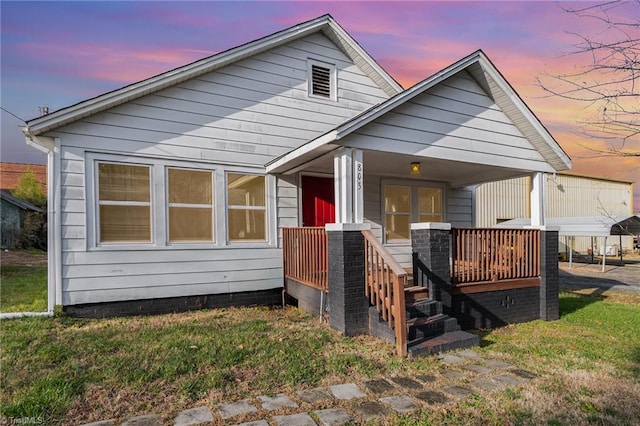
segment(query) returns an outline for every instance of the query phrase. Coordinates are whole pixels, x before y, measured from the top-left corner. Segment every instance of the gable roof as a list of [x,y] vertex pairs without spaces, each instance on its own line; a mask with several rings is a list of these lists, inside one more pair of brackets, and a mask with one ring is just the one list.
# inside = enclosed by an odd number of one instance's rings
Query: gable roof
[[17,207],[23,210],[26,210],[38,212],[42,212],[42,209],[26,201],[20,199],[12,195],[8,191],[4,190],[0,190],[0,199],[4,200]]
[[404,89],[328,14],[317,18],[222,52],[113,91],[59,110],[44,116],[29,120],[23,131],[28,136],[37,136],[83,118],[202,75],[273,48],[320,31],[330,39],[391,97]]
[[269,173],[283,172],[300,165],[337,147],[328,145],[352,133],[456,74],[466,70],[478,83],[529,141],[555,171],[565,170],[571,168],[571,161],[569,157],[483,52],[478,50],[408,89],[348,120],[323,135],[288,153],[267,163],[266,168]]
[[0,162],[0,189],[12,190],[16,188],[20,179],[25,172],[30,169],[34,172],[36,179],[41,186],[44,193],[47,194],[47,173],[45,165],[37,164],[28,164],[16,163]]

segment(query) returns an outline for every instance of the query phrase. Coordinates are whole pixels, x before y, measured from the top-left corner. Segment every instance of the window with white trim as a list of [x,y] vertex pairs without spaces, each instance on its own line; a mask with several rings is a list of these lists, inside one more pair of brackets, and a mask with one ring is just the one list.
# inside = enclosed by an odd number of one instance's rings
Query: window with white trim
[[384,220],[384,235],[386,243],[406,243],[410,238],[410,224],[416,222],[440,222],[444,221],[443,200],[444,187],[432,186],[413,182],[405,184],[383,184]]
[[182,249],[221,248],[231,244],[258,247],[277,244],[275,220],[277,211],[273,197],[268,196],[276,191],[276,180],[249,167],[225,167],[220,165],[132,156],[123,156],[104,153],[87,153],[87,163],[92,168],[87,177],[87,244],[90,249],[105,250],[167,249],[178,247]]
[[335,65],[309,59],[308,62],[308,95],[312,97],[324,98],[332,100],[336,100],[337,96],[336,85],[336,69]]
[[206,241],[213,242],[214,238],[213,191],[213,171],[176,168],[167,168],[168,242],[201,242]]
[[131,243],[135,242],[150,243],[152,239],[152,223],[151,170],[151,166],[116,163],[99,162],[97,175],[98,181],[99,235],[97,240],[101,243],[112,243],[116,242]]
[[227,180],[227,227],[228,241],[232,242],[243,241],[267,241],[267,218],[266,195],[266,181],[265,176],[229,172],[226,176]]

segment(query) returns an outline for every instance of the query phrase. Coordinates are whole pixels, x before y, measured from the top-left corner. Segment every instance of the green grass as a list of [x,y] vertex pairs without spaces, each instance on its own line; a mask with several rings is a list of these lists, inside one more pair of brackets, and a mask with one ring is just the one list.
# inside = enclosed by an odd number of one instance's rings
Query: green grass
[[43,312],[47,310],[47,267],[21,266],[0,266],[0,312]]
[[[98,320],[74,319],[66,317],[13,319],[1,322],[0,417],[40,417],[48,424],[65,423],[74,424],[110,418],[122,418],[152,412],[163,413],[169,421],[178,411],[200,405],[214,406],[219,402],[353,381],[357,383],[373,376],[432,373],[443,367],[433,357],[411,360],[396,357],[392,346],[370,337],[344,338],[317,320],[294,309],[243,308],[203,311],[180,314]],[[476,424],[559,424],[634,424],[640,421],[640,298],[627,300],[565,293],[560,297],[562,319],[552,322],[537,321],[505,327],[483,334],[483,347],[476,350],[483,356],[501,359],[536,373],[542,377],[528,386],[490,394],[477,394],[451,405],[425,409],[413,415],[391,417],[388,423],[405,425]]]
[[[294,309],[245,308],[199,312],[171,315],[100,320],[86,320],[61,317],[51,319],[33,318],[16,319],[2,322],[2,382],[4,387],[0,409],[2,415],[9,417],[44,416],[48,423],[55,423],[69,416],[69,412],[84,396],[92,395],[95,410],[110,396],[123,399],[122,403],[132,413],[160,405],[163,410],[171,410],[157,394],[168,393],[177,398],[175,404],[193,404],[213,390],[230,399],[245,397],[256,392],[271,393],[316,386],[333,376],[369,377],[382,371],[378,358],[385,358],[392,348],[388,345],[381,345],[371,353],[359,353],[363,347],[354,340],[341,338],[332,330]],[[375,341],[364,344],[374,347]],[[126,399],[135,394],[136,400]]]
[[517,356],[526,356],[544,362],[552,361],[566,368],[579,369],[597,369],[603,361],[630,375],[637,375],[640,362],[640,305],[637,298],[631,298],[636,303],[622,303],[604,298],[576,293],[561,293],[560,298],[560,311],[562,316],[559,321],[549,322],[539,321],[509,326],[496,330],[483,336],[483,344],[493,350]]

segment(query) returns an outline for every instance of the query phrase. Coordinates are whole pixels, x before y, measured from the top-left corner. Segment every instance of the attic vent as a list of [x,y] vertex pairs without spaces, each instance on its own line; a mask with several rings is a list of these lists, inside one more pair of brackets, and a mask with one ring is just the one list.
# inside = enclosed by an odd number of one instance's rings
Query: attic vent
[[311,69],[312,71],[312,87],[311,94],[318,96],[329,98],[331,97],[331,69],[324,67],[316,65],[312,65]]

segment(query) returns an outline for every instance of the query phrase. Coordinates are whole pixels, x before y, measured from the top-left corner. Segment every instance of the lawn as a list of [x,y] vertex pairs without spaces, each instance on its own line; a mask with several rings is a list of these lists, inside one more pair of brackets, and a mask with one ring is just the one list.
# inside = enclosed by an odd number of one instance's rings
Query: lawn
[[47,266],[2,265],[0,268],[0,312],[6,313],[11,312],[45,312],[47,309]]
[[[33,417],[41,419],[47,424],[76,424],[113,418],[119,419],[152,412],[162,413],[168,421],[179,411],[201,405],[213,407],[219,402],[354,381],[385,375],[433,373],[444,367],[433,357],[411,360],[396,357],[392,346],[368,336],[345,338],[313,318],[293,309],[244,308],[212,310],[168,315],[97,320],[75,319],[65,317],[12,319],[1,321],[0,416],[16,418]],[[482,334],[482,347],[477,349],[480,355],[501,359],[541,375],[526,386],[488,394],[477,394],[453,404],[427,408],[410,416],[399,416],[387,419],[390,424],[414,425],[467,424],[538,424],[563,425],[586,424],[640,424],[640,297],[608,292],[594,296],[584,292],[561,294],[561,320],[552,322],[538,321],[506,327]]]

